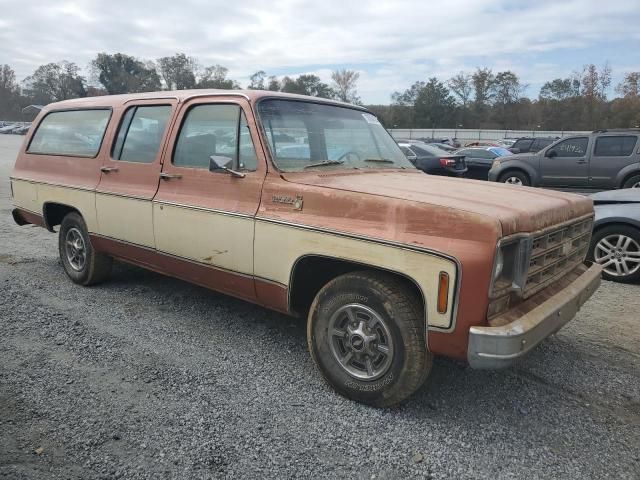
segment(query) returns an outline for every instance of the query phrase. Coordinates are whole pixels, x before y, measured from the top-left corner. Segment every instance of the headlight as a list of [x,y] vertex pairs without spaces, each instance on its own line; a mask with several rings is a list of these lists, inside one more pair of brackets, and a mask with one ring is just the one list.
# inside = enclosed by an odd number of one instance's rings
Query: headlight
[[495,159],[492,163],[492,168],[494,168],[500,165],[501,161],[497,159]]
[[513,291],[521,291],[524,286],[530,255],[531,242],[529,236],[517,236],[519,237],[504,240],[499,243],[497,247],[494,263],[492,283],[490,294],[491,298],[495,298]]

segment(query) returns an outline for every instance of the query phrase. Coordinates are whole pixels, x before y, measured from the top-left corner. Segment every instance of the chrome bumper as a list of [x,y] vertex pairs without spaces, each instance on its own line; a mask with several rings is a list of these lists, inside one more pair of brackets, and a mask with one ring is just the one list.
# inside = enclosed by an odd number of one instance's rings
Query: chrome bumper
[[526,354],[547,337],[555,333],[574,317],[579,309],[599,287],[602,267],[594,263],[574,281],[547,300],[528,311],[516,320],[503,326],[491,327],[470,327],[468,350],[468,361],[471,367],[481,369],[494,369],[507,367]]

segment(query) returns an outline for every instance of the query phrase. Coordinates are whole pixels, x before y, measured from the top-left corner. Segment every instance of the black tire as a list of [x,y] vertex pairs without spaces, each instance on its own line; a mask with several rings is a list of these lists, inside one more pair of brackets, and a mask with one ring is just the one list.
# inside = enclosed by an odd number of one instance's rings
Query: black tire
[[[308,346],[313,360],[328,383],[339,393],[353,400],[378,407],[391,406],[407,398],[423,384],[432,367],[432,354],[428,351],[425,336],[425,324],[422,304],[401,279],[389,274],[374,272],[354,272],[337,277],[322,288],[314,300],[309,313],[307,329]],[[348,344],[350,349],[356,348],[350,343],[358,335],[349,335],[345,330],[345,337],[328,333],[333,318],[340,318],[341,310],[354,304],[376,313],[381,321],[373,324],[378,328],[377,340],[365,344],[366,348],[359,352],[351,353],[357,358],[370,348],[378,354],[379,343],[387,342],[389,354],[384,357],[388,367],[380,369],[379,376],[366,379],[357,378],[342,365],[334,352],[338,348],[334,342]],[[384,324],[389,335],[389,340],[381,332]],[[374,330],[366,328],[370,333]]]
[[622,188],[640,188],[640,175],[634,175],[626,180],[623,185]]
[[[86,286],[97,284],[107,279],[111,271],[112,265],[112,257],[96,252],[91,244],[86,225],[81,215],[74,212],[66,215],[61,224],[59,234],[59,255],[64,269],[69,278],[75,283]],[[78,246],[82,245],[82,249],[70,247],[69,242],[74,243]],[[77,255],[73,256],[70,250],[75,250]],[[79,260],[84,257],[84,261]],[[83,251],[84,255],[79,252]]]
[[521,183],[522,186],[530,186],[531,184],[530,180],[527,174],[521,171],[517,170],[511,170],[504,173],[500,176],[498,181],[501,183],[510,184],[518,184],[509,180],[511,179],[518,179]]
[[[630,269],[631,273],[627,275],[620,275],[616,268],[615,263],[605,267],[607,260],[602,258],[605,252],[599,249],[596,253],[596,246],[604,239],[622,236],[630,238],[632,241],[628,247],[629,251],[640,252],[640,230],[631,226],[625,225],[611,225],[600,229],[595,232],[592,238],[587,258],[591,261],[602,264],[604,268],[603,273],[603,279],[623,283],[634,283],[640,281],[640,266],[635,262],[630,262],[626,261],[624,256],[618,258],[618,262],[623,262],[633,267],[637,267],[637,269]],[[597,261],[596,256],[600,257]]]

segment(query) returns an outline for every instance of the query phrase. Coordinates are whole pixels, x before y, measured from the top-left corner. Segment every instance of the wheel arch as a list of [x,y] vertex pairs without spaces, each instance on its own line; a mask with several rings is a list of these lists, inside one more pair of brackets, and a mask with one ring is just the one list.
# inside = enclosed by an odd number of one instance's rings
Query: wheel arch
[[537,183],[537,177],[531,174],[528,168],[522,166],[518,164],[514,165],[508,167],[501,171],[498,177],[498,181],[503,178],[507,174],[516,172],[524,174],[529,180],[531,186],[535,186]]
[[623,188],[624,184],[628,180],[632,177],[640,175],[640,164],[636,163],[623,168],[618,174],[616,184],[617,188]]
[[427,330],[427,297],[417,281],[404,273],[390,269],[352,260],[339,258],[320,254],[305,254],[297,258],[291,268],[288,293],[288,311],[302,315],[306,315],[315,297],[320,289],[330,281],[341,275],[356,271],[372,271],[390,274],[401,280],[417,297],[422,305],[425,330]]
[[43,217],[45,228],[51,232],[55,232],[54,227],[61,224],[65,216],[70,213],[77,213],[84,218],[81,212],[76,208],[66,204],[55,202],[45,202],[43,205]]

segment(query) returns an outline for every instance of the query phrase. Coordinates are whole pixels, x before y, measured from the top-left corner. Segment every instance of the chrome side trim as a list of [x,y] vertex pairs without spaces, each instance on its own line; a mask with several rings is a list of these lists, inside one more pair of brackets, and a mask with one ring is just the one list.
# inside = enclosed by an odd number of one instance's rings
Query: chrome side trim
[[137,195],[124,194],[115,192],[103,191],[95,190],[96,195],[100,195],[113,196],[131,199],[143,201],[147,201],[151,202],[152,199],[147,197],[135,196]]
[[443,258],[454,263],[456,267],[456,284],[454,292],[453,305],[450,324],[447,328],[432,326],[427,327],[430,330],[445,332],[455,331],[459,302],[462,274],[462,267],[459,261],[455,257],[433,250],[427,248],[404,244],[397,242],[359,235],[341,231],[299,224],[282,220],[264,217],[255,217],[255,221],[277,224],[299,229],[313,231],[367,242],[380,244],[395,248],[429,254],[438,257]]
[[40,181],[23,178],[11,176],[9,180],[16,181],[21,181],[33,184],[36,184],[48,186],[68,188],[82,191],[95,192],[95,188],[90,188],[70,185],[66,184],[47,182]]
[[254,218],[254,214],[249,214],[238,212],[228,211],[199,206],[184,204],[176,202],[165,201],[161,200],[153,200],[154,204],[171,206],[193,210],[214,213],[222,215],[243,218]]

